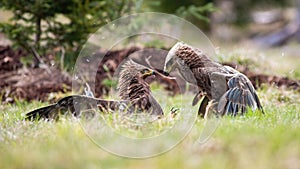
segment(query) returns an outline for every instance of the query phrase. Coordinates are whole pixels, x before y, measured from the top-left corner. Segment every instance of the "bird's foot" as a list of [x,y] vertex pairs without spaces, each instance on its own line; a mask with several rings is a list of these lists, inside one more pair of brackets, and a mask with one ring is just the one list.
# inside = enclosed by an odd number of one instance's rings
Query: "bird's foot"
[[178,108],[172,107],[170,111],[171,111],[171,117],[174,118],[175,118],[178,113],[176,112],[180,109]]

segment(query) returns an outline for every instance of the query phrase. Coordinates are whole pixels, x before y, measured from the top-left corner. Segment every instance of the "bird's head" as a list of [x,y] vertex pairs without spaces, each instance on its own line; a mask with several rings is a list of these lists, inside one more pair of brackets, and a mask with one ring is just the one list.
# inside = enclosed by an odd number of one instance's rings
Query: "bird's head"
[[178,59],[179,59],[177,55],[176,54],[178,50],[181,46],[186,45],[182,42],[177,42],[170,50],[167,55],[165,61],[164,68],[164,72],[169,73],[173,70],[177,68],[178,66]]
[[191,69],[196,62],[199,62],[202,56],[201,51],[198,49],[182,42],[177,42],[170,50],[167,55],[165,61],[164,68],[164,72],[169,73],[174,69],[178,69],[179,72],[182,77],[186,80],[191,83],[195,83],[195,78],[192,72],[191,73]]
[[146,68],[139,69],[137,74],[140,78],[145,79],[150,76],[155,75],[156,75],[156,72],[153,70],[149,68],[145,67]]
[[167,55],[165,61],[164,67],[164,71],[169,73],[176,68],[181,69],[182,69],[186,66],[190,67],[195,67],[195,65],[206,64],[212,64],[212,62],[206,55],[203,51],[195,47],[189,45],[183,42],[177,42],[170,50]]
[[125,74],[126,76],[135,77],[139,77],[143,79],[144,79],[152,75],[155,75],[155,71],[154,70],[143,65],[137,63],[130,59],[131,60],[126,61],[122,66],[122,69],[121,74]]

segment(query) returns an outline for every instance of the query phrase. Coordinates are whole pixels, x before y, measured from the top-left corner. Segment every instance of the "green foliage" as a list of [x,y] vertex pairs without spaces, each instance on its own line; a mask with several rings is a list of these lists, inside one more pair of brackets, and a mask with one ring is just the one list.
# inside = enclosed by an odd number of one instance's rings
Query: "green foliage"
[[43,55],[50,52],[54,52],[63,48],[69,56],[74,56],[78,53],[88,37],[90,33],[95,32],[99,27],[128,13],[134,10],[136,6],[134,6],[136,0],[122,0],[118,1],[102,0],[67,0],[63,1],[41,0],[24,1],[22,0],[4,0],[0,2],[0,8],[12,11],[13,15],[9,23],[0,23],[0,31],[5,33],[13,42],[15,46],[20,46],[30,52],[34,49]]
[[200,27],[203,28],[208,26],[209,18],[209,14],[214,11],[216,10],[212,2],[214,1],[210,0],[184,0],[186,1],[178,0],[163,0],[159,1],[145,1],[145,3],[150,9],[147,10],[175,14],[180,17],[184,18],[190,21]]
[[207,17],[207,13],[209,13],[215,11],[216,9],[213,5],[212,3],[209,3],[203,6],[199,6],[191,5],[187,7],[183,6],[179,7],[176,11],[176,13],[177,15],[182,17],[185,18],[191,17],[191,16],[203,21],[207,22],[207,23],[209,22],[209,18]]
[[[191,20],[195,19],[207,22],[209,20],[207,14],[215,9],[213,5],[207,1],[193,1],[195,0],[171,2],[170,0],[156,1],[130,0],[111,1],[109,0],[68,0],[62,1],[40,0],[23,1],[21,0],[2,0],[0,3],[0,9],[8,10],[13,13],[9,23],[0,23],[0,32],[4,32],[12,41],[14,46],[21,47],[31,53],[35,49],[42,57],[50,53],[56,56],[56,60],[63,60],[59,58],[65,56],[63,59],[65,65],[72,65],[81,48],[91,33],[95,32],[100,27],[126,14],[137,11],[145,10],[149,8],[153,11],[172,13]],[[127,29],[138,29],[138,22],[134,26]]]

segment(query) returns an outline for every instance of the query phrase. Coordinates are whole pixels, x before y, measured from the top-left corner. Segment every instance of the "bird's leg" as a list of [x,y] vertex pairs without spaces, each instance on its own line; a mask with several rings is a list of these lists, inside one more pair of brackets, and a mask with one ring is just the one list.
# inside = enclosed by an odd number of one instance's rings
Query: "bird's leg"
[[207,95],[207,93],[202,91],[202,90],[199,89],[199,91],[195,96],[192,102],[192,106],[195,106],[199,101],[199,100],[203,98],[203,96]]
[[199,117],[204,118],[206,112],[206,108],[208,104],[209,100],[207,96],[203,96],[203,98],[199,107],[198,112],[198,116],[201,116]]
[[217,104],[219,103],[214,101],[216,100],[213,100],[209,101],[206,107],[204,118],[207,119],[212,117],[216,115],[217,115]]
[[180,109],[173,107],[172,107],[170,111],[171,111],[171,117],[174,118],[176,117],[178,113],[176,112]]

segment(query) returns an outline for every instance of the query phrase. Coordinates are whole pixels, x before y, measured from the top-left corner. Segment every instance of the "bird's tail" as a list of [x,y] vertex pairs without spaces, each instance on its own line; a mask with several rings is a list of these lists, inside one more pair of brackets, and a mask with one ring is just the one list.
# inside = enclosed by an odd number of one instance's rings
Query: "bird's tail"
[[262,106],[259,99],[253,86],[246,76],[242,75],[243,74],[239,74],[232,78],[228,81],[228,85],[229,89],[228,90],[221,98],[218,105],[218,112],[224,115],[224,114],[228,115],[237,116],[239,112],[243,114],[247,111],[247,107],[253,110],[259,109],[263,114],[264,112]]

